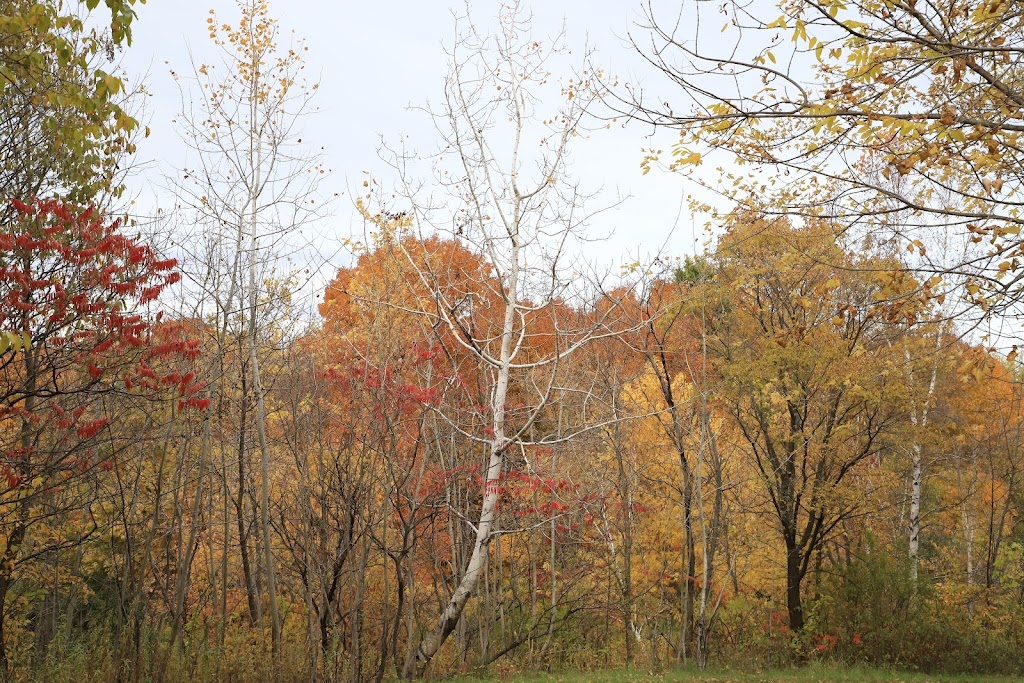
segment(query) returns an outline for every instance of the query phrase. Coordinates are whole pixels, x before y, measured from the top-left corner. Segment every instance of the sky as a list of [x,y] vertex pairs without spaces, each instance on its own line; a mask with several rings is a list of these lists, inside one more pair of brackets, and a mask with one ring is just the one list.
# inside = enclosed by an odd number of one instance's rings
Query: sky
[[[307,71],[321,82],[314,103],[318,111],[305,122],[302,136],[322,147],[329,173],[324,194],[339,195],[321,229],[324,242],[319,249],[331,255],[330,269],[345,264],[347,256],[339,247],[343,238],[362,235],[362,225],[354,208],[352,193],[367,172],[387,180],[387,169],[378,156],[382,141],[395,142],[401,137],[428,150],[437,142],[429,120],[411,107],[441,96],[447,64],[444,48],[454,37],[453,9],[462,10],[465,4],[443,0],[379,0],[375,2],[312,0],[270,0],[270,12],[280,20],[281,29],[307,41]],[[612,237],[587,246],[587,258],[612,265],[661,254],[676,256],[696,252],[705,238],[699,221],[686,211],[684,179],[664,171],[641,175],[642,148],[671,146],[673,135],[636,124],[620,125],[592,134],[575,147],[572,174],[585,188],[602,191],[610,203],[618,193],[628,199],[594,223],[593,234]],[[140,159],[151,162],[130,184],[140,206],[168,205],[163,179],[184,164],[182,146],[170,120],[181,108],[180,92],[169,71],[188,71],[190,60],[202,62],[214,54],[206,23],[210,8],[217,11],[219,22],[233,22],[238,15],[234,0],[152,0],[136,6],[138,18],[133,27],[133,44],[125,50],[122,65],[131,80],[144,83],[148,92],[143,117],[152,134],[140,147]],[[596,60],[624,82],[639,83],[655,77],[628,43],[628,32],[641,36],[642,0],[527,0],[526,6],[532,12],[534,33],[542,39],[555,34],[564,23],[568,43],[577,55],[588,44],[596,50]],[[495,17],[497,0],[471,0],[470,10],[482,24]],[[666,13],[679,3],[661,3]]]

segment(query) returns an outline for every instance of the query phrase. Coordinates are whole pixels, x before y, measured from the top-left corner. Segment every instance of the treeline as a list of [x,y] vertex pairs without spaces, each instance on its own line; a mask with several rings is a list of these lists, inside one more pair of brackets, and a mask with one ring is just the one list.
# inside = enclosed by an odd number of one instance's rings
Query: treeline
[[[585,310],[547,305],[523,320],[517,354],[525,366],[555,352],[560,331],[614,318],[623,329],[590,343],[550,375],[531,367],[511,379],[505,404],[508,444],[496,477],[486,472],[495,371],[436,322],[437,291],[454,301],[474,295],[473,339],[490,338],[503,324],[489,261],[453,240],[381,240],[328,287],[318,327],[293,338],[273,331],[259,344],[262,396],[255,395],[247,331],[165,317],[132,343],[106,318],[101,337],[78,334],[89,355],[61,335],[75,323],[91,331],[98,318],[77,309],[49,338],[35,331],[29,347],[5,352],[5,518],[7,583],[3,625],[10,666],[23,673],[80,667],[100,679],[214,677],[243,681],[271,675],[362,681],[416,672],[416,653],[466,575],[487,494],[497,498],[480,574],[432,667],[439,674],[500,663],[525,669],[633,665],[664,667],[688,660],[774,664],[814,658],[928,669],[1017,671],[1022,593],[1020,553],[1022,391],[1011,362],[964,342],[891,260],[854,251],[826,224],[801,228],[753,216],[737,216],[710,257],[691,261],[639,291],[617,290]],[[16,246],[9,253],[38,260],[38,250]]]
[[[303,154],[297,125],[317,88],[302,81],[302,45],[278,50],[276,24],[265,3],[242,3],[237,23],[209,17],[210,36],[226,56],[221,70],[194,64],[194,102],[182,132],[197,161],[179,180],[167,255],[116,219],[121,163],[139,127],[116,103],[125,85],[101,69],[108,48],[129,42],[133,2],[106,2],[114,22],[109,36],[94,35],[59,3],[14,0],[3,10],[3,162],[0,246],[0,666],[10,680],[180,681],[189,680],[381,681],[493,668],[502,671],[724,663],[771,665],[823,660],[936,671],[1021,673],[1024,614],[1024,395],[1015,347],[999,350],[970,329],[974,314],[997,315],[1014,301],[1015,225],[990,179],[988,199],[942,174],[945,198],[914,184],[906,150],[928,136],[991,150],[986,172],[1009,160],[1012,144],[974,117],[944,112],[943,130],[969,125],[988,132],[973,139],[917,128],[858,145],[852,176],[815,167],[830,180],[771,192],[761,184],[715,218],[718,237],[702,256],[634,264],[612,278],[579,258],[593,204],[567,174],[570,151],[610,93],[605,74],[586,65],[567,83],[550,77],[560,51],[529,38],[520,6],[508,7],[494,39],[463,17],[435,124],[443,143],[427,169],[405,148],[384,152],[395,184],[369,176],[357,204],[368,236],[325,288],[315,321],[295,312],[301,285],[284,263],[299,227],[320,219],[320,159]],[[954,223],[979,207],[989,212],[967,231],[983,255],[942,269],[927,261],[929,209]],[[707,118],[660,121],[738,156],[766,153],[757,125],[727,133],[744,115],[712,109]],[[850,77],[849,97],[893,83]],[[814,133],[835,133],[819,112],[807,114]],[[682,146],[674,150],[683,167],[701,162]],[[541,116],[538,103],[555,101],[559,115]],[[947,201],[954,190],[970,194],[970,206]],[[791,111],[770,124],[792,133]],[[832,198],[830,204],[808,199],[811,185]],[[965,155],[940,166],[953,174]]]

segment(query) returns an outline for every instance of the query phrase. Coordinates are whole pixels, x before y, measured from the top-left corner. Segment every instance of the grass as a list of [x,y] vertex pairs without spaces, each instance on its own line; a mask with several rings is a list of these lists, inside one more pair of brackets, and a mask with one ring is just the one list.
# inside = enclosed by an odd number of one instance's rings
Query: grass
[[510,673],[503,679],[498,677],[484,678],[452,678],[453,683],[495,683],[499,681],[521,681],[525,683],[1010,683],[1019,682],[1021,678],[1006,676],[992,676],[906,673],[856,667],[852,668],[829,667],[813,665],[803,668],[754,671],[734,670],[721,670],[701,672],[685,670],[658,672],[651,672],[640,669],[590,672],[536,673]]

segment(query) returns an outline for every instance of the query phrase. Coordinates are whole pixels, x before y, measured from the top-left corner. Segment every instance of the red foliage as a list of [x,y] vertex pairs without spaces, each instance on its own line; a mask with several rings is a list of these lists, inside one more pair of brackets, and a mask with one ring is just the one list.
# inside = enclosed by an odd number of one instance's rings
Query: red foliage
[[114,467],[114,463],[93,453],[92,444],[106,434],[115,421],[109,413],[112,397],[140,395],[155,399],[170,391],[180,396],[184,407],[205,408],[196,394],[202,387],[191,368],[181,372],[180,364],[193,362],[199,355],[198,342],[181,333],[173,324],[154,324],[142,307],[180,279],[174,259],[159,259],[152,248],[123,234],[119,220],[107,221],[92,208],[81,209],[54,199],[10,202],[20,217],[0,230],[0,329],[29,337],[29,348],[0,355],[0,456],[6,464],[0,473],[10,489],[22,483],[30,472],[35,481],[66,480],[66,474]]
[[823,654],[835,649],[839,642],[839,637],[833,634],[826,633],[816,636],[814,640],[815,648],[818,652]]

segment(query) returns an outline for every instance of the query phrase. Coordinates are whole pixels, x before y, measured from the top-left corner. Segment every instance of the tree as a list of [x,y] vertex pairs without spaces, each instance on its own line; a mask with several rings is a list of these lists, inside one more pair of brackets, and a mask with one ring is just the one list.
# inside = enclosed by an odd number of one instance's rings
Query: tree
[[[699,666],[707,665],[709,635],[715,609],[708,588],[714,577],[715,558],[723,530],[723,464],[712,425],[713,409],[709,398],[716,392],[707,357],[708,335],[712,334],[723,307],[720,293],[710,284],[712,268],[705,258],[687,258],[682,267],[676,269],[671,280],[659,279],[652,284],[641,308],[642,329],[630,339],[634,350],[643,360],[653,381],[639,388],[640,395],[674,453],[679,465],[679,485],[684,547],[681,595],[681,625],[677,658],[684,661],[694,643]],[[699,617],[694,629],[697,553],[699,547],[702,565]],[[709,488],[705,486],[709,476],[713,483]],[[705,496],[714,502],[705,506]]]
[[[663,544],[680,542],[677,589],[680,597],[676,660],[681,663],[694,654],[701,669],[707,666],[713,627],[724,596],[724,580],[718,589],[720,552],[726,544],[726,491],[728,487],[726,459],[719,445],[723,429],[720,379],[709,359],[708,347],[723,316],[727,316],[729,295],[714,283],[715,266],[705,257],[687,259],[653,281],[634,305],[639,329],[619,340],[625,342],[629,361],[639,363],[644,371],[624,388],[621,401],[634,417],[626,429],[627,441],[644,454],[631,466],[644,476],[643,495],[635,494],[649,510],[669,499],[679,506],[679,537],[660,526],[665,520],[660,518],[655,527]],[[611,379],[624,371],[627,359],[616,359],[615,369],[602,373]],[[627,540],[624,532],[621,552],[624,556],[638,539]],[[613,435],[623,427],[612,425]]]
[[[292,347],[311,376],[291,381],[291,372],[278,379],[274,397],[289,397],[286,442],[296,462],[298,497],[281,529],[296,564],[315,626],[312,640],[326,656],[347,654],[343,664],[355,680],[362,677],[376,638],[378,651],[375,678],[381,681],[391,660],[399,671],[404,660],[398,653],[403,622],[410,643],[416,608],[425,588],[418,588],[415,554],[423,545],[445,552],[436,530],[444,513],[440,450],[431,414],[445,383],[454,379],[450,361],[442,354],[423,318],[410,313],[425,295],[405,257],[388,238],[394,221],[383,219],[379,241],[349,268],[341,268],[326,290],[320,309],[325,324]],[[452,278],[484,271],[485,264],[456,242],[434,239],[419,244],[409,239],[404,252],[414,254],[418,264],[446,265]]]
[[[518,2],[501,7],[501,31],[493,36],[482,35],[466,17],[450,52],[451,64],[441,105],[430,111],[441,139],[441,152],[433,161],[434,183],[427,189],[414,173],[417,157],[401,149],[385,157],[398,176],[399,211],[383,210],[408,214],[408,233],[420,239],[446,232],[487,261],[489,272],[456,288],[445,288],[452,275],[419,264],[411,251],[405,255],[430,303],[415,311],[443,332],[450,351],[472,360],[472,382],[467,375],[465,405],[482,405],[477,418],[466,420],[466,413],[452,410],[460,385],[454,385],[437,413],[452,429],[484,451],[479,509],[472,516],[472,544],[436,623],[422,638],[403,674],[420,675],[458,623],[485,570],[504,488],[502,481],[510,467],[532,467],[524,448],[561,443],[588,427],[585,408],[574,415],[583,421],[565,424],[549,415],[578,391],[564,383],[569,359],[595,339],[620,333],[618,307],[582,314],[599,292],[598,286],[569,275],[570,251],[588,220],[579,189],[565,177],[570,144],[582,133],[581,120],[593,98],[588,81],[562,84],[560,110],[549,118],[540,114],[539,90],[552,83],[548,65],[559,51],[532,39]],[[398,233],[393,244],[402,250],[406,233]]]
[[[267,436],[266,380],[261,371],[288,321],[273,319],[284,312],[295,284],[288,273],[276,270],[299,227],[318,214],[316,188],[324,169],[301,143],[300,122],[311,109],[310,101],[318,86],[302,78],[304,45],[299,41],[285,47],[280,44],[279,26],[265,1],[238,0],[238,24],[219,23],[213,10],[207,20],[211,40],[220,50],[221,64],[192,66],[194,87],[181,117],[182,136],[194,155],[195,168],[185,168],[176,183],[179,200],[196,214],[203,237],[193,240],[187,236],[180,243],[198,269],[188,275],[196,295],[196,315],[212,317],[218,345],[210,369],[223,376],[228,339],[238,339],[242,394],[223,398],[238,402],[238,487],[236,503],[243,558],[248,557],[242,518],[249,441],[254,440],[259,453],[260,493],[257,508],[274,657],[280,652],[281,623],[271,528],[270,494],[271,454]],[[252,579],[246,575],[251,611],[259,609]],[[181,576],[187,576],[194,547],[186,552]],[[180,605],[188,591],[187,577],[178,593]],[[196,491],[196,506],[203,493],[201,485]],[[178,613],[175,624],[179,626],[184,616]]]
[[[5,201],[0,219],[6,222],[14,219],[8,200],[57,195],[82,203],[98,202],[101,197],[120,194],[125,157],[133,152],[138,124],[125,109],[128,94],[121,78],[101,68],[103,60],[113,59],[114,48],[130,42],[135,0],[111,0],[106,3],[112,18],[107,32],[89,29],[82,15],[53,0],[13,0],[0,9],[0,169],[0,195]],[[100,0],[88,0],[82,4],[89,10],[95,9]]]
[[908,505],[908,557],[912,582],[916,583],[918,579],[922,516],[923,491],[927,470],[925,463],[925,446],[927,442],[936,440],[929,427],[930,420],[934,423],[935,416],[933,410],[942,381],[949,382],[952,361],[956,359],[950,348],[951,339],[947,332],[948,324],[945,320],[930,325],[933,339],[923,334],[907,335],[902,344],[907,375],[908,393],[907,399],[911,434],[907,435],[911,464],[909,477],[910,483],[910,493]]
[[[138,243],[121,233],[119,221],[106,222],[96,212],[52,200],[13,204],[21,219],[0,227],[0,279],[6,292],[0,301],[0,328],[15,332],[22,342],[0,353],[0,448],[4,486],[0,494],[0,565],[0,665],[6,670],[9,663],[4,637],[4,618],[8,591],[24,566],[43,554],[79,545],[97,528],[88,524],[97,474],[112,468],[131,440],[113,417],[133,395],[157,398],[171,390],[177,410],[206,408],[206,401],[199,396],[202,385],[194,371],[160,370],[162,358],[196,358],[196,343],[185,338],[154,345],[154,321],[144,314],[165,288],[181,279],[173,259],[160,259],[149,246]],[[72,514],[83,516],[84,528],[68,537],[31,534],[37,527]]]
[[887,266],[870,256],[856,258],[844,248],[829,224],[794,229],[783,220],[738,215],[717,248],[717,284],[730,293],[731,313],[718,327],[709,350],[723,381],[724,401],[738,429],[763,490],[765,507],[784,541],[786,600],[790,630],[800,635],[806,625],[802,584],[833,530],[860,510],[860,499],[844,488],[863,462],[884,451],[886,438],[904,415],[905,388],[902,378],[894,374],[903,361],[891,342],[899,337],[906,310],[890,308],[878,300],[905,297],[914,283],[877,275],[851,276],[846,273],[885,271]]
[[[632,90],[618,94],[620,108],[647,122],[679,130],[669,165],[732,203],[800,221],[824,214],[845,227],[868,231],[882,227],[923,256],[928,238],[943,229],[957,230],[978,246],[963,259],[950,263],[947,254],[935,253],[924,269],[954,274],[965,284],[967,297],[986,308],[1012,305],[1020,300],[1021,230],[1021,135],[1024,131],[1022,71],[1024,44],[1024,9],[1012,2],[969,3],[959,0],[931,2],[864,0],[803,0],[762,6],[738,1],[722,5],[725,26],[705,15],[718,7],[697,5],[698,21],[670,24],[648,12],[649,44],[640,48],[655,70],[669,77],[673,93]],[[723,170],[724,182],[702,176],[698,167],[710,160]],[[936,296],[942,288],[937,279],[922,278],[923,293]],[[673,107],[667,101],[679,96],[693,104]],[[661,156],[652,151],[645,164]]]

